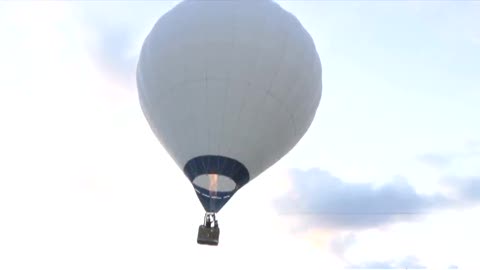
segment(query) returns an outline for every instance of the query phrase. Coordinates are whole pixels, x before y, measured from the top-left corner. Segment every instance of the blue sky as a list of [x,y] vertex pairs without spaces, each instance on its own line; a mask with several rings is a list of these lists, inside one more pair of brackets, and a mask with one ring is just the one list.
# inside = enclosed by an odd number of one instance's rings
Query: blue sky
[[[215,251],[219,264],[235,262],[233,267],[297,267],[301,269],[368,267],[377,269],[423,266],[429,269],[445,269],[454,264],[461,269],[478,269],[476,246],[480,239],[477,233],[480,196],[480,131],[476,119],[480,113],[480,23],[480,3],[465,1],[407,1],[277,1],[297,17],[314,38],[323,66],[323,95],[314,122],[300,143],[278,163],[236,194],[221,213],[222,243]],[[134,70],[141,42],[159,16],[174,6],[176,2],[91,1],[87,2],[0,2],[0,70],[3,75],[0,79],[0,161],[4,168],[0,172],[0,254],[0,269],[157,269],[170,264],[189,267],[211,255],[212,249],[196,245],[196,228],[203,218],[203,211],[189,183],[153,136],[139,108],[134,80]],[[253,214],[258,224],[244,224],[243,216]],[[176,223],[164,222],[166,217],[175,217]],[[245,231],[251,238],[242,237],[238,231]]]

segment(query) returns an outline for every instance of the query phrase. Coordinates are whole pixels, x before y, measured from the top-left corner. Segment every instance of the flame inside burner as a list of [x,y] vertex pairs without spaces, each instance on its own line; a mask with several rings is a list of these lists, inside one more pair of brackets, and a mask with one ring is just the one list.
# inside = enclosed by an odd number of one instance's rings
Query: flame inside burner
[[209,188],[210,194],[211,196],[215,196],[217,192],[218,184],[218,174],[209,174]]

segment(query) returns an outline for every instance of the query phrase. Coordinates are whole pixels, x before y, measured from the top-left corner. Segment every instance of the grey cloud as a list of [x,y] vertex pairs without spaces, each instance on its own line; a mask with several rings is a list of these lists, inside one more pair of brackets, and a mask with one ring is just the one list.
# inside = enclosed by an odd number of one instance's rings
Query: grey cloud
[[456,199],[459,203],[464,204],[475,204],[480,202],[480,177],[445,177],[441,182],[446,186],[453,190],[457,197]]
[[420,263],[420,262],[417,257],[413,256],[409,256],[400,260],[382,261],[369,262],[357,265],[353,265],[349,268],[356,269],[426,269],[426,267]]
[[480,177],[473,177],[471,178],[463,179],[458,182],[459,184],[458,189],[460,190],[460,194],[464,196],[464,197],[472,202],[478,202],[480,199]]
[[174,1],[147,2],[139,3],[140,2],[125,1],[99,2],[94,1],[88,2],[73,3],[74,13],[77,19],[89,34],[88,39],[84,43],[90,55],[106,76],[130,86],[134,86],[136,65],[141,47],[141,43],[157,19],[176,4]]
[[470,140],[466,142],[466,146],[468,149],[472,149],[477,151],[480,150],[480,141],[474,140]]
[[340,258],[344,258],[344,253],[345,255],[346,250],[354,244],[356,240],[355,235],[352,233],[348,233],[348,234],[343,236],[341,235],[338,236],[333,239],[330,244],[330,249],[331,247],[332,252]]
[[426,267],[420,263],[419,259],[417,257],[413,256],[409,256],[397,263],[397,267],[401,268],[416,269],[426,269]]
[[104,73],[111,78],[125,82],[129,82],[133,79],[136,59],[130,53],[134,45],[133,36],[133,30],[131,26],[127,23],[115,20],[119,14],[115,14],[118,9],[112,9],[108,10],[106,6],[100,6],[93,3],[91,4],[75,5],[76,16],[89,35],[84,45],[92,58]]
[[[457,206],[466,206],[476,204],[480,202],[480,176],[460,177],[451,175],[443,177],[439,182],[451,190],[454,195]],[[472,141],[465,142],[465,149],[449,153],[431,153],[420,156],[419,159],[424,162],[430,165],[441,168],[447,167],[454,162],[464,161],[472,158],[476,159],[480,157],[480,141]]]
[[430,154],[426,154],[419,156],[420,161],[424,162],[432,166],[441,168],[446,167],[450,165],[453,159],[453,156],[444,155],[432,153],[428,153]]
[[419,160],[431,166],[439,168],[444,168],[450,166],[454,162],[458,160],[471,158],[480,157],[480,141],[468,141],[465,145],[463,150],[447,153],[428,153],[418,156]]
[[388,262],[369,262],[358,265],[354,265],[349,268],[356,269],[393,269],[397,268],[393,266],[392,262],[386,261]]
[[337,229],[358,229],[374,227],[395,222],[412,220],[435,209],[451,206],[451,201],[440,194],[429,196],[419,194],[409,185],[405,179],[398,177],[385,185],[377,187],[368,183],[346,183],[324,171],[317,169],[311,169],[306,171],[292,170],[292,179],[293,189],[287,194],[275,201],[275,205],[280,213],[296,215],[301,217],[303,229],[310,227],[327,227]]
[[99,29],[96,33],[96,39],[94,43],[89,46],[90,51],[93,57],[101,66],[102,70],[106,71],[107,75],[119,80],[131,82],[134,79],[137,57],[128,54],[133,45],[132,35],[127,29],[117,28],[110,28],[106,27],[103,29]]

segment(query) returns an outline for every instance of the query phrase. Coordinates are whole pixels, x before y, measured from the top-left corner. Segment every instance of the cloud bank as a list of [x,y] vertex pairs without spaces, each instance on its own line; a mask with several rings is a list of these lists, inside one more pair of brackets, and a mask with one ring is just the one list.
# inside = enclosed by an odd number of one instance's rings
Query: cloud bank
[[136,66],[142,43],[144,39],[156,21],[165,13],[175,5],[179,1],[164,1],[147,3],[123,2],[80,2],[71,4],[76,19],[87,34],[87,37],[84,46],[104,74],[114,81],[123,83],[131,86],[135,86],[135,76]]
[[409,256],[399,260],[382,261],[374,262],[368,262],[358,265],[353,265],[349,268],[356,269],[427,269],[427,267],[421,264],[418,258],[414,256]]
[[280,213],[286,214],[299,215],[303,221],[303,225],[307,227],[318,227],[340,229],[364,229],[383,225],[399,221],[411,220],[437,209],[442,209],[452,206],[453,202],[442,194],[428,195],[418,194],[415,190],[405,179],[398,177],[392,181],[382,186],[375,186],[369,183],[347,183],[325,171],[318,169],[311,169],[306,171],[292,170],[292,190],[274,202]]

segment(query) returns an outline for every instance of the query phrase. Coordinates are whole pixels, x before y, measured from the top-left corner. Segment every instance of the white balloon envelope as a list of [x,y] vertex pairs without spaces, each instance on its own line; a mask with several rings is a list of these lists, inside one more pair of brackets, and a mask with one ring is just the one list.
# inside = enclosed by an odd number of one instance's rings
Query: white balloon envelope
[[236,191],[270,167],[290,151],[307,131],[316,113],[322,94],[322,75],[321,64],[313,40],[297,19],[274,2],[267,0],[231,0],[227,1],[183,1],[160,18],[144,41],[137,68],[137,81],[140,103],[145,116],[155,135],[191,182],[206,212],[218,212]]

